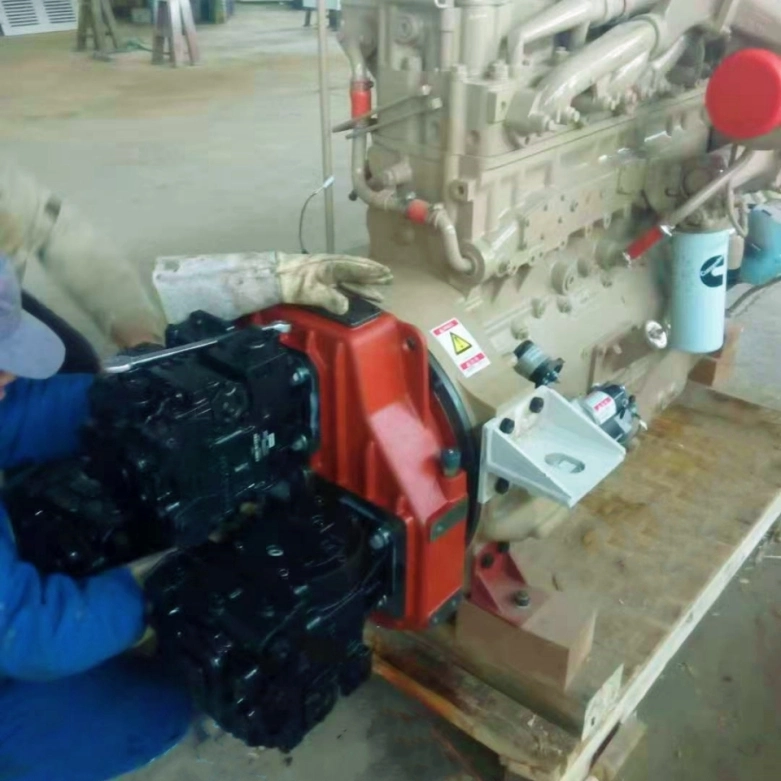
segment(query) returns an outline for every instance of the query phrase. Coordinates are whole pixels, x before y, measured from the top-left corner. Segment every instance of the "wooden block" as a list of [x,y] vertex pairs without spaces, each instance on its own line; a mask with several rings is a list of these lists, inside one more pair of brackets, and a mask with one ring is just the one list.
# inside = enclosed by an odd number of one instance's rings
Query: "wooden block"
[[729,323],[727,327],[724,345],[721,349],[699,361],[692,370],[689,377],[692,381],[711,387],[722,385],[730,378],[734,370],[740,339],[744,326],[737,323]]
[[486,662],[520,672],[530,671],[564,690],[568,687],[587,657],[593,642],[596,611],[575,598],[556,592],[550,594],[533,589],[527,589],[532,601],[529,607],[521,610],[529,611],[522,621],[514,624],[466,601],[459,610],[456,627],[456,637],[459,644],[483,658]]

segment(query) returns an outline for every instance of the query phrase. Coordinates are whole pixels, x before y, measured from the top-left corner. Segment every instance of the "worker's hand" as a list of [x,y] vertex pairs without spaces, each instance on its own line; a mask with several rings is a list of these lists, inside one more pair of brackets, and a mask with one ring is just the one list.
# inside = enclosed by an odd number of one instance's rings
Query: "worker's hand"
[[391,270],[385,266],[365,258],[346,255],[288,255],[277,252],[278,262],[277,274],[283,303],[323,307],[337,314],[347,313],[350,301],[343,290],[375,302],[382,302],[382,295],[373,285],[388,285],[392,280]]
[[164,345],[164,339],[151,328],[144,324],[138,324],[132,323],[130,324],[117,325],[111,328],[111,337],[113,342],[122,350],[130,349],[142,345],[151,344],[160,345]]
[[343,290],[379,302],[382,295],[372,286],[391,283],[392,275],[388,268],[369,259],[344,255],[318,255],[292,254],[270,251],[264,252],[158,258],[154,271],[153,281],[168,322],[176,324],[182,322],[193,312],[201,310],[223,319],[232,320],[283,303],[323,307],[337,314],[345,314],[350,304]]
[[16,216],[8,211],[4,209],[0,211],[0,254],[6,255],[10,257],[14,256],[22,247],[24,234],[23,227]]

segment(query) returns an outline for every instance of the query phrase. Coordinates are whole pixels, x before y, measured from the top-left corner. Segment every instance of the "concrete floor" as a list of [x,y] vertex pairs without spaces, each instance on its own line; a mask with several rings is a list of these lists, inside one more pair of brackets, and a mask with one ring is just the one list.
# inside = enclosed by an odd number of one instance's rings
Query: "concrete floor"
[[[231,250],[298,249],[297,217],[304,199],[321,181],[315,32],[302,29],[303,14],[276,7],[239,6],[237,17],[224,27],[204,27],[199,31],[204,59],[200,67],[175,70],[150,66],[148,52],[122,54],[106,65],[71,51],[75,35],[52,35],[0,40],[0,74],[14,76],[0,79],[0,151],[27,167],[58,192],[70,196],[147,271],[156,255]],[[742,572],[650,693],[639,713],[649,726],[648,739],[624,770],[622,781],[777,780],[781,756],[781,663],[781,612],[778,607],[781,561],[769,556]],[[254,751],[208,728],[196,730],[179,749],[127,779],[134,781],[242,781],[334,779],[341,781],[487,781],[500,776],[492,757],[378,679],[339,704],[334,714],[289,758],[272,751]],[[775,405],[781,398],[781,364],[775,358],[781,325],[781,289],[767,294],[743,316],[748,328],[733,389],[739,394]],[[347,200],[347,143],[335,140],[337,235],[341,249],[365,243],[364,208]],[[334,122],[348,115],[346,64],[332,38],[332,109]],[[320,198],[309,211],[305,239],[310,250],[324,248]],[[39,286],[38,292],[70,312],[54,289]],[[127,36],[150,40],[149,29],[127,28]],[[764,553],[779,555],[773,544]]]

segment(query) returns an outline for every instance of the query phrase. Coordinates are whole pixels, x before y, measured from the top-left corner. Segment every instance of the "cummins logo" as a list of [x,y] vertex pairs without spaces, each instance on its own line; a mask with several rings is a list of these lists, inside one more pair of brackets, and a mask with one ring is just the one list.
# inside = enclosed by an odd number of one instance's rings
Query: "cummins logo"
[[716,288],[722,286],[724,282],[725,272],[725,255],[718,255],[710,258],[702,265],[700,272],[700,278],[705,285],[712,288]]

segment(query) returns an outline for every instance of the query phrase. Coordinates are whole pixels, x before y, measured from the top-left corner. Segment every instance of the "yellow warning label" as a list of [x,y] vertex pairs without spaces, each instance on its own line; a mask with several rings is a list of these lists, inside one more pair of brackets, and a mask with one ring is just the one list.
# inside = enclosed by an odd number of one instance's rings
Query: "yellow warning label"
[[456,355],[460,355],[465,352],[471,349],[473,345],[460,335],[451,331],[450,335],[455,353]]

